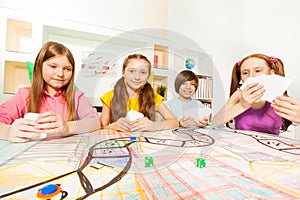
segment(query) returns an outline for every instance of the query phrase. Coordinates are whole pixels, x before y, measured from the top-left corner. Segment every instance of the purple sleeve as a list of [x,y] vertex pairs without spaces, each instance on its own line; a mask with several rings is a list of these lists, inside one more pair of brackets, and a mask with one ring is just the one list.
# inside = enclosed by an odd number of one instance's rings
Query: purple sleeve
[[7,124],[12,124],[16,119],[21,118],[23,117],[25,112],[28,101],[29,95],[29,88],[20,88],[16,94],[8,100],[1,105],[0,106],[0,122]]
[[99,118],[99,116],[96,109],[92,107],[88,100],[87,99],[84,95],[84,93],[78,90],[75,90],[75,103],[76,119],[74,120],[78,120],[90,118]]

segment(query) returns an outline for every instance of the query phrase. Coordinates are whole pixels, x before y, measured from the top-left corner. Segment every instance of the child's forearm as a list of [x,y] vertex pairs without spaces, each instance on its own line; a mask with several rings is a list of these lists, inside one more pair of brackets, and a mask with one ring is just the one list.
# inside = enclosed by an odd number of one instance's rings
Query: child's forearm
[[176,119],[169,119],[169,120],[158,122],[152,122],[149,126],[144,129],[144,131],[156,131],[170,129],[177,128],[179,125],[179,121]]
[[0,140],[8,140],[8,135],[10,131],[11,125],[5,124],[0,122],[0,130],[1,128],[0,136]]
[[68,130],[66,135],[78,134],[83,133],[92,132],[98,129],[100,129],[100,123],[99,119],[95,118],[91,118],[87,119],[79,120],[75,121],[71,121],[67,122],[68,126]]
[[167,120],[163,122],[159,122],[157,123],[162,123],[163,125],[162,129],[171,129],[179,127],[179,121],[176,119],[171,119]]
[[222,107],[220,111],[215,115],[212,121],[212,125],[216,127],[224,126],[224,124],[225,124],[236,117],[237,116],[244,112],[246,110],[248,110],[239,103],[236,104],[232,106],[231,107],[227,106]]
[[225,107],[224,105],[214,117],[213,116],[212,125],[215,127],[220,127],[224,126],[226,120],[225,119]]

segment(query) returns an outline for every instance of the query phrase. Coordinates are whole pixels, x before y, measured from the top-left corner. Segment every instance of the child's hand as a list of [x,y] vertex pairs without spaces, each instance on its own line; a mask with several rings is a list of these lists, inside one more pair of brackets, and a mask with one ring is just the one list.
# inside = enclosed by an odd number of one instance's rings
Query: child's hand
[[114,121],[112,128],[115,130],[122,131],[130,131],[130,129],[132,122],[131,122],[127,119],[123,117],[123,118],[118,119],[115,123]]
[[274,109],[274,110],[278,115],[295,123],[300,124],[300,101],[298,100],[296,100],[290,97],[284,96],[280,96],[275,99],[274,99],[272,104],[271,105]]
[[58,114],[52,111],[50,111],[41,114],[36,121],[36,128],[39,129],[42,133],[46,133],[49,135],[54,135],[58,134],[63,135],[68,135],[69,133],[69,127],[66,121]]
[[131,126],[130,131],[134,132],[137,131],[146,131],[148,127],[152,124],[152,122],[149,118],[145,117],[132,121],[132,125]]
[[7,137],[7,140],[13,142],[27,142],[34,138],[38,138],[40,137],[40,133],[37,132],[39,131],[35,128],[35,124],[36,124],[33,120],[20,118],[21,119],[16,119],[12,124],[10,128],[10,130]]
[[197,122],[191,117],[183,117],[183,118],[179,120],[180,126],[185,127],[189,127],[196,126],[197,124]]
[[247,109],[251,107],[252,104],[257,102],[263,95],[265,92],[262,85],[259,85],[258,83],[255,83],[247,85],[245,89],[241,91],[241,97],[240,102],[243,107]]
[[204,117],[198,121],[198,122],[197,126],[201,127],[205,127],[208,123],[209,119],[209,116],[205,116],[207,117]]

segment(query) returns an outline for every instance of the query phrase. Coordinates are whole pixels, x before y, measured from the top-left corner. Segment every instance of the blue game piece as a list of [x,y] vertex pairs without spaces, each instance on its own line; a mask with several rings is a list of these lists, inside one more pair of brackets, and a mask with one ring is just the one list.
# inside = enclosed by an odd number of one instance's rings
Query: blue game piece
[[55,192],[56,190],[57,192],[58,186],[55,184],[50,184],[46,186],[41,189],[41,194],[46,195],[47,194],[51,194]]
[[138,139],[135,137],[130,137],[130,141],[136,141]]

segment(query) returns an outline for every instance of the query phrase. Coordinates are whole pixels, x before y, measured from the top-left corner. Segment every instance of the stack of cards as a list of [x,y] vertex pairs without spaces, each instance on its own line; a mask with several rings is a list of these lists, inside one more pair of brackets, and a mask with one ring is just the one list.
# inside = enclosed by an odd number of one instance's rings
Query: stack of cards
[[211,113],[211,109],[207,107],[202,107],[204,108],[199,108],[187,110],[184,113],[184,117],[191,117],[196,121],[198,121],[204,117],[206,117],[210,115]]
[[40,114],[38,113],[34,113],[28,112],[30,113],[26,113],[24,116],[25,119],[29,119],[35,121],[36,121],[38,117]]
[[145,116],[143,114],[134,110],[130,110],[127,114],[126,119],[130,120],[128,121],[133,121],[137,119],[143,118]]
[[254,83],[259,83],[259,84],[264,86],[264,88],[266,91],[263,96],[260,100],[265,100],[271,102],[278,96],[280,96],[284,94],[284,93],[288,88],[291,82],[291,80],[285,77],[274,74],[270,75],[263,75],[255,77],[250,77],[246,79],[246,80],[240,88],[242,90],[244,90],[247,85]]
[[[24,116],[25,119],[29,119],[35,121],[36,121],[38,117],[40,114],[38,113],[33,113],[29,112],[30,113],[26,113]],[[43,133],[40,135],[40,139],[45,139],[47,137],[47,133]]]

